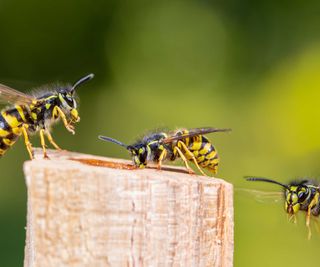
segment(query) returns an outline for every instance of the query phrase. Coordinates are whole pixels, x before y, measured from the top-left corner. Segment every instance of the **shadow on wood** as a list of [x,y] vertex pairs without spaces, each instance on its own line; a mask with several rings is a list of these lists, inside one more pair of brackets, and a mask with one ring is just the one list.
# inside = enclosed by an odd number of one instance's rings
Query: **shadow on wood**
[[25,267],[68,266],[175,266],[219,266],[228,267],[233,265],[233,196],[232,185],[219,179],[194,175],[186,174],[183,168],[169,167],[165,170],[139,169],[132,168],[131,162],[69,152],[49,151],[50,160],[42,159],[42,152],[36,149],[36,160],[25,162],[24,169],[28,191],[28,203],[27,236],[25,252]]

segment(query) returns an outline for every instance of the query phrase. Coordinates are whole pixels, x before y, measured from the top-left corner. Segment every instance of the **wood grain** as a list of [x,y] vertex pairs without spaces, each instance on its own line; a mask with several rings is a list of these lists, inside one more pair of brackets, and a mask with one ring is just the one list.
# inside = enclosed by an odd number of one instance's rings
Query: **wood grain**
[[233,266],[233,192],[232,185],[219,179],[187,174],[183,168],[165,166],[165,170],[158,171],[154,168],[136,169],[132,167],[131,162],[76,153],[48,151],[51,160],[42,159],[38,149],[35,160],[26,162],[24,166],[28,195],[27,235],[25,251],[25,267],[64,266],[133,266],[221,266],[226,267]]

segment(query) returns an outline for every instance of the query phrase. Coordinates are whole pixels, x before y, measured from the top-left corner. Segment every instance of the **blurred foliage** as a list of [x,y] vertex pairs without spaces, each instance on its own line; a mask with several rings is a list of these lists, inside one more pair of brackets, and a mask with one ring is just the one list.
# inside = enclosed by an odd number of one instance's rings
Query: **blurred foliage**
[[[272,185],[245,182],[242,175],[261,175],[287,182],[293,178],[304,176],[319,177],[320,139],[320,111],[318,104],[320,97],[320,38],[319,1],[255,1],[249,0],[213,1],[205,0],[137,1],[69,0],[42,1],[0,0],[0,7],[0,76],[1,82],[22,90],[57,81],[74,81],[83,75],[92,72],[96,74],[96,78],[78,92],[81,99],[81,121],[77,126],[77,133],[73,137],[59,124],[53,129],[56,140],[63,148],[94,154],[128,158],[126,151],[114,145],[99,142],[96,135],[103,134],[115,137],[128,143],[147,130],[163,126],[172,128],[209,126],[234,128],[232,134],[218,134],[210,136],[220,153],[222,160],[219,175],[234,184],[235,188],[257,188],[263,190],[278,190]],[[315,231],[312,240],[308,241],[302,215],[297,226],[288,222],[281,204],[259,203],[235,189],[235,266],[318,266],[317,254],[320,240],[320,234]],[[22,266],[25,231],[26,195],[22,166],[28,156],[21,139],[1,160],[0,201],[0,260],[1,266]],[[33,144],[39,144],[38,137],[33,137]]]

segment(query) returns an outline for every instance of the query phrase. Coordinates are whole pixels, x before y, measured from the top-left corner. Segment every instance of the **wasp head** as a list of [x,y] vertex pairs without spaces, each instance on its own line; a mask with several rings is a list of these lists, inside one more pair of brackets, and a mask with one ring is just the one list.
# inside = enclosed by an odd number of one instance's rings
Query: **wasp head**
[[145,145],[140,143],[133,145],[127,145],[117,140],[110,137],[100,135],[99,138],[100,139],[104,141],[112,142],[125,148],[131,153],[132,157],[132,159],[135,165],[140,168],[144,168],[147,164],[147,162],[148,156],[150,152],[150,148],[149,147]]
[[265,178],[257,177],[247,177],[245,178],[249,181],[259,181],[271,183],[279,185],[284,188],[285,202],[285,209],[287,213],[292,214],[296,214],[300,209],[305,210],[308,205],[313,193],[312,192],[313,189],[307,184],[309,180],[304,180],[297,182],[293,182],[288,185],[277,182],[277,181]]
[[297,185],[289,185],[285,190],[285,210],[290,214],[294,214],[298,212],[301,208],[302,205],[305,205],[309,198],[311,192],[307,185],[303,184],[304,182],[303,180],[303,182]]
[[79,113],[78,112],[77,107],[77,103],[75,97],[69,92],[59,92],[58,97],[60,102],[60,106],[64,112],[68,119],[69,118],[72,122],[76,122],[80,121]]
[[129,146],[126,148],[131,152],[132,156],[132,159],[135,165],[140,168],[144,168],[147,164],[148,152],[148,150],[145,145],[141,144],[137,144],[139,145]]
[[79,86],[88,81],[92,79],[95,76],[92,74],[90,74],[86,76],[77,81],[74,85],[69,88],[59,91],[58,96],[60,102],[60,106],[63,110],[67,118],[71,120],[71,122],[76,122],[80,121],[80,119],[79,114],[77,108],[77,103],[75,95],[75,89]]

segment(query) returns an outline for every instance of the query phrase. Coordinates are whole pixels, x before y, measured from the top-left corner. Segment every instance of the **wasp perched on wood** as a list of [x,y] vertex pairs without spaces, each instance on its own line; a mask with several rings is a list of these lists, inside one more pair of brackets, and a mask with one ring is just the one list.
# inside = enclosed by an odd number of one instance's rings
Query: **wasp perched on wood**
[[48,158],[46,150],[44,135],[46,135],[49,141],[55,148],[60,150],[60,148],[54,141],[50,133],[50,125],[54,122],[61,118],[67,130],[74,135],[74,123],[80,121],[77,109],[77,103],[75,97],[75,89],[80,85],[94,77],[92,73],[78,80],[74,85],[61,86],[54,89],[43,91],[34,96],[25,94],[4,85],[0,84],[0,100],[6,103],[8,102],[14,105],[1,111],[0,116],[0,157],[16,142],[19,136],[23,134],[26,146],[31,159],[33,159],[33,151],[32,146],[29,140],[29,134],[39,131],[40,135],[41,145],[43,149],[44,157]]
[[288,184],[284,184],[277,181],[266,178],[258,177],[245,177],[247,181],[258,181],[276,184],[280,186],[284,189],[283,195],[285,200],[285,209],[287,213],[291,215],[295,215],[299,210],[306,211],[306,224],[309,229],[311,215],[315,216],[319,216],[320,212],[320,198],[319,200],[320,192],[320,188],[319,183],[314,180],[306,179],[294,181]]
[[219,129],[206,127],[208,128],[182,129],[167,133],[163,132],[152,133],[152,134],[146,136],[132,145],[128,145],[109,137],[99,136],[100,140],[109,141],[124,147],[132,154],[132,158],[135,165],[140,168],[144,168],[149,161],[156,162],[158,165],[158,169],[161,169],[161,165],[164,160],[168,160],[173,161],[180,157],[183,161],[189,173],[193,173],[187,161],[192,161],[203,175],[206,175],[200,167],[204,168],[215,174],[217,171],[219,160],[218,154],[216,150],[209,140],[203,135],[206,134],[216,132],[226,132],[232,129]]

